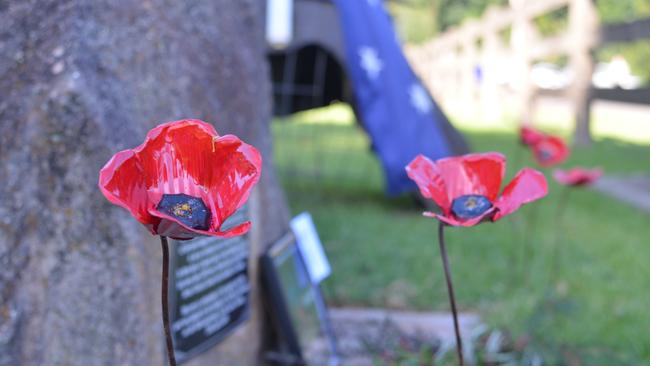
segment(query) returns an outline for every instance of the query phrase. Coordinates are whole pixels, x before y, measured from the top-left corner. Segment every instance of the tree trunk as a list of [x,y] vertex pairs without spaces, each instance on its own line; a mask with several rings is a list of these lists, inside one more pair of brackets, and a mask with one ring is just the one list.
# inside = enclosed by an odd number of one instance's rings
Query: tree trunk
[[[160,247],[156,239],[124,210],[108,203],[97,189],[98,171],[116,151],[140,145],[147,131],[158,123],[183,118],[199,118],[213,123],[220,134],[233,133],[262,150],[265,160],[261,182],[257,189],[252,253],[260,253],[262,241],[278,237],[286,227],[288,213],[271,165],[271,140],[269,128],[271,101],[262,30],[262,2],[222,0],[173,1],[107,0],[29,0],[0,3],[0,365],[162,365],[165,358],[160,309]],[[256,259],[250,261],[252,288],[252,317],[227,340],[187,364],[257,365],[262,332],[256,282]]]

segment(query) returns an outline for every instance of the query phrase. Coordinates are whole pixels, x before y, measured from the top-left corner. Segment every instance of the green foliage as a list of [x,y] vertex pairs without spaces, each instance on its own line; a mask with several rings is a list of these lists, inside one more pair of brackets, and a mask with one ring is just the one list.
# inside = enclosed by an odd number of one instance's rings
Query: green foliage
[[390,2],[389,9],[394,19],[395,23],[396,29],[401,39],[409,43],[420,43],[430,39],[437,33],[437,28],[430,2],[416,2],[412,3],[396,2]]
[[596,53],[597,60],[603,62],[608,62],[616,55],[621,55],[626,59],[630,66],[632,73],[640,77],[645,84],[650,83],[650,67],[647,66],[650,62],[650,40],[644,40],[630,43],[621,43],[608,45],[599,49]]
[[508,0],[433,0],[436,11],[437,23],[441,32],[452,26],[457,25],[466,19],[480,17],[489,5],[506,5]]
[[[598,50],[596,56],[599,61],[610,61],[613,55],[619,54],[623,56],[629,63],[633,73],[641,77],[645,83],[650,82],[650,68],[647,66],[650,59],[650,40],[646,40],[629,43],[625,43],[608,45]],[[597,5],[601,21],[606,24],[632,21],[644,18],[650,17],[650,0],[598,0]]]
[[417,43],[430,39],[434,35],[460,23],[465,20],[472,17],[479,17],[490,4],[501,5],[506,5],[508,0],[413,0],[409,1],[389,2],[389,9],[395,20],[396,26],[400,34],[406,42]]
[[[470,18],[479,18],[490,5],[496,5],[507,6],[508,0],[411,0],[411,1],[390,2],[390,10],[394,17],[398,32],[406,42],[417,43],[425,41],[435,35]],[[633,74],[638,75],[644,83],[650,83],[650,69],[647,65],[650,58],[650,40],[626,44],[609,45],[597,51],[596,56],[599,61],[609,62],[614,55],[619,54],[623,55],[630,65]],[[603,23],[616,23],[650,17],[650,0],[597,0],[597,5],[600,17]],[[537,28],[543,36],[555,35],[567,29],[568,23],[568,7],[563,7],[553,12],[541,16],[535,19]],[[545,61],[561,64],[566,64],[566,60],[558,57],[553,57]],[[507,38],[510,32],[506,30],[503,36]]]
[[[413,34],[417,37],[430,33],[429,29],[424,32],[417,31],[417,24],[424,25],[426,28],[433,27],[433,33],[441,32],[452,26],[458,25],[468,18],[476,18],[481,16],[488,6],[493,5],[507,6],[509,0],[411,0],[409,1],[394,1],[390,3],[390,9],[393,13],[400,29],[408,29],[407,35]],[[596,0],[600,19],[605,23],[616,23],[650,17],[650,0]],[[538,20],[538,24],[544,34],[553,34],[557,33],[566,26],[566,17],[567,11],[566,7],[542,17]],[[426,20],[427,17],[434,18],[434,20]]]
[[602,23],[615,23],[635,20],[645,18],[650,16],[650,0],[598,0],[597,3],[598,10]]
[[541,35],[546,37],[548,36],[555,35],[567,30],[568,26],[568,7],[563,7],[556,10],[545,14],[536,18],[534,22],[537,28]]

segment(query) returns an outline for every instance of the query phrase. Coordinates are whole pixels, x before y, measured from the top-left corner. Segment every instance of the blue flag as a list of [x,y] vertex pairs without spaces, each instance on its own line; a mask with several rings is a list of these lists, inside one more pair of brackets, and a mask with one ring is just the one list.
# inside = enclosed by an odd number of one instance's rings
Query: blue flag
[[447,123],[446,118],[442,113],[413,71],[404,56],[390,17],[386,11],[381,0],[334,0],[338,10],[343,31],[346,51],[348,73],[352,82],[356,105],[361,120],[373,143],[373,147],[383,166],[387,185],[387,193],[393,195],[415,190],[415,184],[406,176],[405,167],[417,154],[422,154],[434,160],[443,157],[451,155],[451,148],[443,129],[443,123]]

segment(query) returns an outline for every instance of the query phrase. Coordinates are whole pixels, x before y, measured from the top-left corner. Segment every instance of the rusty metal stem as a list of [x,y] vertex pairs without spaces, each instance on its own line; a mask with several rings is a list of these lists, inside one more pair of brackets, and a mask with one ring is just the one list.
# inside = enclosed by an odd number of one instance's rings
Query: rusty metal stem
[[170,330],[168,302],[168,288],[169,266],[169,247],[167,237],[160,235],[163,258],[162,269],[161,293],[162,313],[164,330],[166,341],[167,353],[169,366],[176,366],[176,361],[174,351],[172,336]]
[[444,239],[444,225],[441,221],[439,224],[438,236],[440,249],[445,275],[449,298],[453,317],[454,327],[456,339],[456,348],[459,360],[459,365],[464,366],[462,343],[459,326],[455,299],[452,281]]

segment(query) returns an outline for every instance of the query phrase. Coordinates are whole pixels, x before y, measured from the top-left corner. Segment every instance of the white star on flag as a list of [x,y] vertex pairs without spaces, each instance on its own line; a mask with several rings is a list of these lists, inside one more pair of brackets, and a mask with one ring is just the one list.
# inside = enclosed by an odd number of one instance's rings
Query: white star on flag
[[430,112],[433,106],[430,98],[427,92],[419,83],[411,84],[410,90],[409,88],[410,101],[414,108],[421,114],[426,114]]
[[379,0],[367,0],[368,4],[372,6],[374,6],[378,4],[379,2]]
[[383,68],[383,62],[379,58],[375,49],[367,46],[364,46],[359,49],[359,55],[361,59],[361,67],[365,70],[367,74],[370,79],[376,79]]

